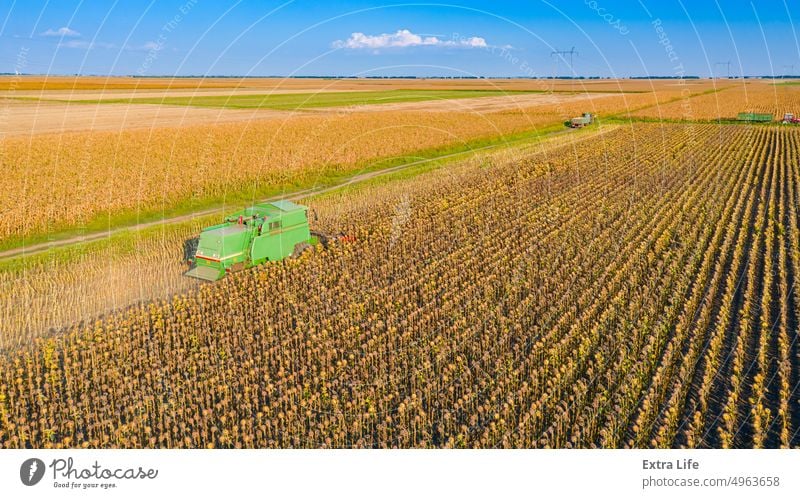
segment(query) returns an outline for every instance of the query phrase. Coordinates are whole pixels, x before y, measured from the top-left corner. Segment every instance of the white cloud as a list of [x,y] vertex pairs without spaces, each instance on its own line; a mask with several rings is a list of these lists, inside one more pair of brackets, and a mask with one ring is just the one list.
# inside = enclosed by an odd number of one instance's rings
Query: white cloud
[[164,46],[163,42],[152,41],[148,41],[141,45],[128,45],[124,48],[129,51],[142,51],[149,52],[154,51],[154,52],[162,50]]
[[41,33],[40,32],[40,36],[51,37],[79,37],[80,33],[67,27],[62,27],[55,30],[53,29],[49,29]]
[[112,49],[116,47],[114,44],[102,42],[93,42],[82,40],[70,40],[58,44],[58,48],[65,48],[80,49],[89,50],[98,48],[107,49]]
[[423,46],[471,48],[484,48],[488,47],[485,39],[480,37],[456,38],[449,40],[444,40],[436,36],[428,36],[416,34],[407,29],[402,29],[392,34],[369,35],[359,32],[355,32],[346,40],[337,40],[331,45],[335,48],[356,49],[368,49],[375,50],[387,48],[399,48]]

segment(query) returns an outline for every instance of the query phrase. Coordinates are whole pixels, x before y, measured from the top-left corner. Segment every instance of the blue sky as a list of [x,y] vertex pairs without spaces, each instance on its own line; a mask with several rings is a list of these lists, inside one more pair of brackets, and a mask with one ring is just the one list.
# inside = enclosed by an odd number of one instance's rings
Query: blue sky
[[[800,0],[727,1],[695,0],[452,1],[443,3],[269,1],[160,0],[156,1],[42,0],[1,0],[0,9],[0,72],[119,75],[409,75],[520,76],[587,75],[625,77],[635,75],[695,75],[726,74],[729,67],[717,63],[730,61],[730,73],[750,75],[784,74],[792,67],[800,74]],[[555,62],[550,52],[575,48],[572,69],[565,59]]]

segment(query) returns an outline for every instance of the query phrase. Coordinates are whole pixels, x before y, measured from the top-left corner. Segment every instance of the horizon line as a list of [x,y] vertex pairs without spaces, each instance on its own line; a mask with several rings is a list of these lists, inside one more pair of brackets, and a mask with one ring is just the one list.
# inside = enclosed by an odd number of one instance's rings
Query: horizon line
[[715,76],[686,75],[680,76],[658,75],[634,75],[613,77],[609,76],[589,75],[563,76],[463,76],[430,75],[426,76],[414,75],[379,75],[371,76],[349,75],[230,75],[223,74],[215,75],[154,75],[120,74],[113,75],[101,74],[59,73],[22,73],[0,72],[0,77],[12,76],[17,77],[83,77],[106,78],[132,78],[145,79],[149,78],[160,79],[168,78],[177,79],[317,79],[453,79],[464,80],[499,79],[554,80],[582,80],[586,79],[599,80],[648,79],[669,79],[673,80],[690,79],[760,79],[799,79],[800,75],[785,74],[777,75],[763,75]]

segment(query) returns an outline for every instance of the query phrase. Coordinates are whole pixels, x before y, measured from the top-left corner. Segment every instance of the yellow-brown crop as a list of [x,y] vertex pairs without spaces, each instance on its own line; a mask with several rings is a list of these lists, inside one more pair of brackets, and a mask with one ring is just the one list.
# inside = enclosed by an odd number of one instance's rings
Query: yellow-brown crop
[[632,116],[670,120],[725,120],[736,119],[738,113],[749,112],[773,114],[774,121],[780,121],[786,112],[791,112],[796,115],[800,114],[800,85],[775,83],[762,81],[752,81],[740,80],[736,82],[722,80],[719,84],[720,91],[691,97],[681,98],[633,112]]
[[320,225],[353,234],[355,241],[312,251],[300,259],[262,266],[164,301],[144,303],[0,357],[0,444],[4,447],[465,447],[798,447],[796,343],[798,296],[790,290],[800,267],[798,222],[800,130],[774,127],[639,124],[621,128],[599,138],[503,164],[442,171],[400,184],[349,194],[319,206]]
[[65,229],[78,229],[105,216],[111,219],[126,213],[135,220],[137,213],[151,214],[214,199],[221,204],[227,196],[246,197],[273,187],[311,186],[318,180],[355,173],[379,159],[439,147],[457,147],[477,138],[501,137],[557,125],[569,117],[587,110],[601,115],[635,109],[675,95],[673,90],[660,93],[638,93],[604,96],[590,100],[512,109],[495,112],[330,112],[295,116],[282,120],[273,119],[221,124],[208,123],[177,127],[105,132],[86,132],[10,137],[0,140],[0,165],[4,178],[4,188],[0,190],[0,240],[46,234]]

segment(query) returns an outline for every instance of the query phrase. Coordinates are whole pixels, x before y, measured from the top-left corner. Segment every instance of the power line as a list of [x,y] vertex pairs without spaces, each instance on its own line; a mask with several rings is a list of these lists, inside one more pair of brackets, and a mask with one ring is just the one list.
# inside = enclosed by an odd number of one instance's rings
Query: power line
[[557,49],[551,52],[551,55],[554,59],[554,69],[553,78],[555,78],[557,71],[557,64],[559,58],[566,62],[564,56],[569,55],[569,66],[570,70],[574,73],[573,66],[573,56],[578,54],[574,46],[569,51]]
[[727,78],[730,79],[730,69],[731,61],[729,60],[726,62],[719,62],[715,63],[715,74],[716,72],[716,67],[720,65],[727,66]]

